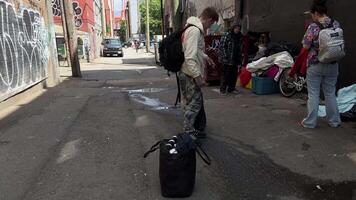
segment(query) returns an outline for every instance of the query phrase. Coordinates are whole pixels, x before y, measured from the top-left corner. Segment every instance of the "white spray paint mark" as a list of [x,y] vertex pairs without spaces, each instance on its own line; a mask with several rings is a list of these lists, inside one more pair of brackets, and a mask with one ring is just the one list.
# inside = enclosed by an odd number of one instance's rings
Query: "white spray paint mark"
[[137,127],[144,127],[149,125],[150,124],[148,116],[144,115],[142,116],[140,116],[136,118],[135,125]]
[[66,143],[65,145],[61,151],[61,152],[58,159],[57,158],[57,163],[62,163],[73,158],[77,155],[78,151],[78,149],[77,147],[81,140],[79,139]]

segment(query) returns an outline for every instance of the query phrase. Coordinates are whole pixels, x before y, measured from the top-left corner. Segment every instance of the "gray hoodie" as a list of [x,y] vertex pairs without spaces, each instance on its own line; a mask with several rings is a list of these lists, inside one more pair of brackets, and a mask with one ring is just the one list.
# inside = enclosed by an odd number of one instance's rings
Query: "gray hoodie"
[[205,46],[204,37],[204,31],[203,26],[199,18],[195,17],[191,17],[187,20],[187,24],[195,25],[190,27],[184,32],[183,37],[183,48],[185,59],[184,63],[183,63],[181,71],[189,76],[195,78],[199,76],[204,77],[204,59],[208,58],[204,51]]

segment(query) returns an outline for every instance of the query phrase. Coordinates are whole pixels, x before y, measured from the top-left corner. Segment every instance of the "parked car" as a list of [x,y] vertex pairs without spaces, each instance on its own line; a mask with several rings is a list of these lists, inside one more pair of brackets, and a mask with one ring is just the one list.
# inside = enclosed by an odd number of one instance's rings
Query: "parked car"
[[124,47],[127,48],[132,46],[133,41],[134,40],[130,39],[125,42],[123,44]]
[[121,57],[125,56],[124,55],[122,47],[122,44],[120,40],[116,38],[107,38],[106,40],[105,38],[102,44],[103,46],[103,55],[104,57],[110,55],[110,56],[117,55]]

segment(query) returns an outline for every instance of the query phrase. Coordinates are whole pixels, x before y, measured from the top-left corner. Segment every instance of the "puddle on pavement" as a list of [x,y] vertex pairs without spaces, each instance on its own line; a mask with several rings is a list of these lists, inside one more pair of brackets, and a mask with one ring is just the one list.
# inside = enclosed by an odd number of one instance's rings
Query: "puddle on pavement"
[[150,109],[158,111],[174,109],[175,107],[163,102],[162,102],[158,99],[150,98],[141,94],[135,93],[131,94],[129,94],[129,97],[136,102],[144,105],[150,107]]
[[126,92],[130,94],[141,93],[157,93],[168,90],[167,88],[150,88],[134,89],[130,89],[124,88],[119,90],[115,90],[112,92]]
[[130,93],[128,94],[139,93],[157,93],[167,90],[166,88],[145,88],[143,89],[138,89],[130,90],[126,90],[126,92]]

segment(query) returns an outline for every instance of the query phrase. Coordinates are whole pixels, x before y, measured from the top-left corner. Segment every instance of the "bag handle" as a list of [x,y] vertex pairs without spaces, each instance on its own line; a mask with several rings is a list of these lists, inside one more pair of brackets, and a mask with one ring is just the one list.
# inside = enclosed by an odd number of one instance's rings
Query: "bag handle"
[[198,146],[197,144],[196,151],[198,154],[207,165],[211,165],[211,160],[209,156],[207,154],[202,148],[199,144]]
[[159,150],[159,146],[161,142],[162,141],[159,141],[151,147],[149,151],[148,151],[144,154],[144,158],[145,158],[151,153],[157,150],[158,148]]

